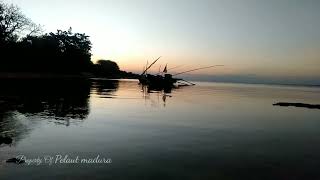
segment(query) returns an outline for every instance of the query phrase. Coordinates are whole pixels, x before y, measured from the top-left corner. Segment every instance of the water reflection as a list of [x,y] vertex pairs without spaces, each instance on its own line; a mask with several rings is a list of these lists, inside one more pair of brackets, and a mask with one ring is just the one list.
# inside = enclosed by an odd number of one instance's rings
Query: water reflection
[[[18,179],[31,174],[42,177],[56,179],[67,177],[74,179],[80,179],[87,175],[94,175],[101,180],[107,176],[125,179],[129,176],[136,179],[239,179],[319,179],[320,154],[319,111],[309,109],[287,108],[278,108],[271,105],[276,101],[283,102],[291,102],[295,101],[316,104],[319,99],[319,90],[304,88],[300,89],[269,86],[261,87],[254,85],[224,84],[202,84],[192,87],[185,87],[181,89],[175,89],[170,93],[159,91],[144,89],[135,81],[115,81],[96,80],[85,82],[87,88],[70,82],[62,88],[52,87],[56,89],[48,94],[40,92],[46,89],[50,89],[50,84],[45,87],[34,85],[42,90],[31,87],[23,86],[24,92],[17,92],[13,87],[5,92],[1,89],[0,98],[2,143],[0,147],[0,179]],[[54,155],[58,153],[90,158],[98,154],[102,157],[111,157],[115,162],[109,166],[76,164],[71,166],[61,164],[54,166],[24,166],[20,168],[3,162],[14,157],[19,154],[24,154],[31,158],[46,155]],[[72,98],[68,100],[73,102],[63,101],[65,106],[74,105],[62,111],[53,111],[54,106],[42,106],[43,111],[52,111],[52,115],[48,115],[40,110],[34,111],[24,109],[31,96],[48,104],[49,99]],[[69,117],[75,106],[80,107],[87,106],[86,119],[73,119]],[[63,122],[69,119],[71,125],[67,127],[51,123],[60,116]],[[10,148],[10,139],[5,137],[11,137],[13,144]],[[73,120],[80,123],[75,126]],[[87,103],[76,103],[81,100]],[[67,91],[61,94],[60,90]]]
[[160,86],[142,85],[141,86],[141,87],[143,91],[144,92],[149,93],[158,92],[162,92],[168,94],[170,94],[171,93],[173,89],[177,88],[179,87],[174,87],[168,86],[164,87]]
[[0,99],[0,144],[11,144],[9,140],[13,138],[16,142],[17,141],[27,134],[32,128],[25,119],[41,119],[52,120],[57,124],[70,125],[70,119],[82,120],[88,117],[89,111],[90,82],[81,80],[5,80],[1,80]]
[[[173,96],[169,94],[171,94],[173,89],[175,88],[171,87],[164,88],[160,87],[153,87],[144,85],[140,85],[141,87],[141,91],[143,94],[143,98],[144,96],[145,101],[150,100],[152,105],[153,105],[155,108],[156,104],[159,104],[160,98],[162,101],[163,107],[165,107],[167,102],[167,98],[171,98]],[[157,96],[157,103],[156,102],[151,95],[153,94],[156,94]]]
[[[28,135],[36,125],[42,122],[68,126],[81,123],[88,118],[90,111],[90,96],[95,96],[99,99],[104,98],[129,99],[142,99],[151,103],[151,106],[157,107],[161,106],[165,107],[166,105],[172,89],[155,89],[151,87],[141,86],[141,93],[137,88],[139,84],[135,81],[124,81],[99,79],[85,80],[47,80],[35,79],[33,80],[0,80],[1,87],[0,92],[0,145],[9,145],[13,142],[8,139],[12,139],[14,143]],[[143,98],[140,97],[142,92]]]
[[53,79],[49,80],[33,79],[35,80],[0,80],[1,87],[0,92],[0,135],[13,134],[18,130],[26,129],[25,125],[17,120],[24,118],[33,118],[44,119],[51,122],[68,126],[70,125],[71,121],[82,121],[88,117],[90,110],[89,103],[90,95],[97,95],[98,98],[106,98],[141,99],[140,93],[142,92],[144,100],[151,102],[153,104],[162,104],[166,106],[167,101],[171,96],[172,89],[161,89],[145,86],[141,86],[141,92],[137,91],[138,83],[134,81],[121,81],[122,90],[118,93],[119,87],[119,80],[113,80],[96,79],[88,80],[57,80]]
[[52,117],[58,119],[64,118],[85,119],[89,113],[89,109],[88,100],[90,96],[90,84],[88,81],[76,80],[63,80],[65,81],[57,80],[14,80],[9,81],[1,81],[2,87],[0,91],[0,112],[3,113],[12,112],[16,111],[27,116],[34,115]]
[[101,98],[111,98],[115,97],[115,93],[118,89],[119,85],[119,81],[117,80],[108,80],[98,79],[94,79],[92,80],[91,93],[96,94]]

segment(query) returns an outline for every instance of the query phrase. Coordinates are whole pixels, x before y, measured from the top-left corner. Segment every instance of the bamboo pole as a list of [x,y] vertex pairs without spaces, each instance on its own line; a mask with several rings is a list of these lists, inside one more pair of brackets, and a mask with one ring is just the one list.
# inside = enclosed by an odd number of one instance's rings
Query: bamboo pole
[[157,59],[144,70],[146,71],[143,71],[143,73],[141,75],[145,74],[157,61],[161,58],[161,56]]
[[209,68],[220,66],[225,66],[223,65],[213,65],[215,66],[211,66],[199,68],[186,71],[182,72],[172,75],[172,76],[176,76],[182,74],[195,71]]

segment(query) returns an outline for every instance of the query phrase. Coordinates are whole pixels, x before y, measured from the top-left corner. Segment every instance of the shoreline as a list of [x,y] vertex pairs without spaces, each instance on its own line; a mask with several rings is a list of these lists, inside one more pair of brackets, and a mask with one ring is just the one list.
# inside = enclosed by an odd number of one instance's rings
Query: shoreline
[[44,73],[18,72],[14,72],[6,73],[0,72],[0,79],[5,79],[3,80],[10,79],[87,79],[95,77],[92,74],[88,73],[67,74],[48,73]]
[[[118,74],[107,77],[96,76],[91,73],[87,72],[76,73],[72,74],[73,73],[66,74],[60,73],[46,73],[36,72],[38,73],[32,72],[0,72],[0,80],[4,80],[25,79],[106,79],[110,80],[117,79],[137,79],[135,78],[131,78],[127,76],[123,76]],[[234,84],[255,85],[279,86],[290,87],[305,87],[316,88],[320,88],[320,85],[302,84],[292,84],[270,83],[264,83],[240,82],[218,81],[193,81],[191,82],[202,83],[221,83]]]
[[24,79],[133,79],[135,78],[130,78],[127,76],[115,75],[108,77],[104,77],[96,76],[91,73],[86,72],[76,73],[72,74],[72,73],[67,74],[51,73],[44,73],[24,72],[8,72],[10,73],[4,72],[0,72],[0,80],[5,80]]

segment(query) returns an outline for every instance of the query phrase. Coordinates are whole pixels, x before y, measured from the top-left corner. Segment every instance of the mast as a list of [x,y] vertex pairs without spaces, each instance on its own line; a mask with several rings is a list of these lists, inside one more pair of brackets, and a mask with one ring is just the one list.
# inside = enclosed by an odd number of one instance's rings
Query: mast
[[158,58],[151,64],[145,69],[141,75],[145,74],[157,61],[161,58],[161,56]]
[[[185,65],[179,65],[177,66],[176,66],[172,68],[168,68],[167,71],[168,71],[179,68]],[[155,75],[158,75],[164,73],[160,71],[158,71],[160,72]]]

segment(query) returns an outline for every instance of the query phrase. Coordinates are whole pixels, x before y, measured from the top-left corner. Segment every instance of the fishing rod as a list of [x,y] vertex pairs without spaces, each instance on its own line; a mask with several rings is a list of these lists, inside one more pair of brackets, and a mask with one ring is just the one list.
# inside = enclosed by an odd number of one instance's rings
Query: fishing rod
[[[172,68],[169,68],[168,71],[171,70],[179,68],[185,65],[179,65]],[[158,75],[162,73],[164,72],[160,72],[155,75]]]
[[177,66],[176,66],[172,68],[168,69],[168,71],[171,70],[179,68],[185,65],[179,65]]
[[176,76],[182,74],[195,71],[209,68],[220,66],[225,66],[223,65],[213,65],[215,66],[211,66],[199,68],[186,71],[182,72],[172,75],[172,76]]
[[161,56],[158,58],[151,64],[145,69],[141,75],[145,74],[147,71],[148,70],[161,58]]

